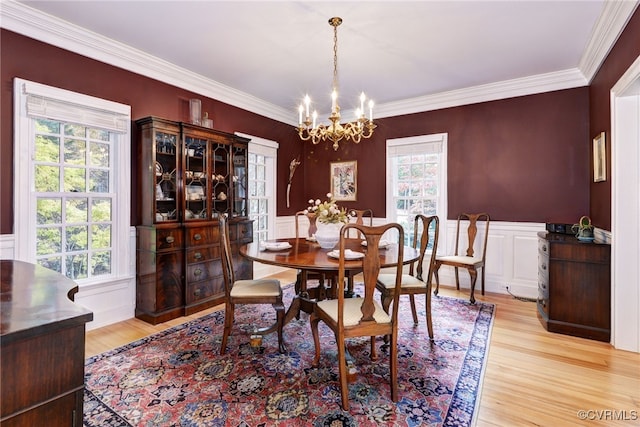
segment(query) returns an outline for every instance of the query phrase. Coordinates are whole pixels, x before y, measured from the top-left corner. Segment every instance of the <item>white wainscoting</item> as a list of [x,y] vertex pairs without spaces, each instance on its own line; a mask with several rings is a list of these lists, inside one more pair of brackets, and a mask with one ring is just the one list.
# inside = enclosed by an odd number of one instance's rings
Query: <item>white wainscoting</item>
[[[487,252],[486,291],[505,294],[507,284],[512,293],[518,296],[533,298],[537,297],[537,232],[546,229],[543,223],[518,223],[493,221],[490,226],[489,240]],[[86,325],[89,330],[134,317],[135,311],[135,227],[130,228],[130,246],[131,260],[128,274],[122,277],[107,283],[81,286],[75,298],[76,302],[86,307],[94,313],[94,320]],[[294,216],[276,218],[276,235],[280,238],[295,236]],[[14,256],[14,235],[0,235],[0,258],[11,260]],[[254,278],[263,277],[285,269],[254,262]],[[441,285],[455,285],[453,268],[442,267],[440,273]],[[452,248],[455,229],[455,221],[447,221],[447,248]],[[469,276],[466,272],[460,271],[461,288],[469,288]],[[374,218],[374,224],[382,224],[387,221],[382,218]],[[475,291],[480,292],[480,285],[478,281]],[[439,247],[444,250],[443,243],[442,239]]]
[[[487,262],[485,278],[485,291],[489,292],[507,294],[507,286],[513,295],[529,298],[536,298],[538,294],[537,273],[538,260],[537,255],[537,232],[545,230],[545,223],[525,223],[492,221],[490,225],[490,230],[486,258]],[[276,237],[283,238],[295,236],[295,221],[293,216],[276,218]],[[448,252],[453,254],[456,220],[451,220],[446,223],[446,232],[441,235],[440,248],[440,253]],[[453,267],[442,267],[439,274],[441,285],[455,286],[455,277]],[[254,275],[257,279],[281,270],[281,268],[254,263]],[[469,289],[470,285],[469,274],[462,269],[459,275],[461,288]],[[374,218],[374,225],[382,224],[387,221],[383,218]],[[480,295],[480,277],[476,285],[476,293]],[[301,224],[301,228],[305,229],[306,225]]]
[[[507,294],[507,286],[513,295],[529,298],[538,298],[538,251],[537,232],[545,230],[545,223],[521,223],[492,221],[489,228],[486,258],[485,287],[485,292]],[[447,222],[447,242],[446,247],[441,247],[445,252],[453,255],[456,223],[454,219]],[[440,270],[440,284],[455,285],[454,268],[442,266]],[[470,289],[470,275],[464,270],[459,270],[460,288]],[[479,276],[476,285],[476,295],[480,295],[481,285]]]
[[[93,321],[86,324],[87,330],[94,329],[134,317],[135,313],[136,285],[135,277],[136,231],[135,227],[130,227],[129,243],[131,258],[127,272],[121,277],[105,283],[82,285],[75,297],[75,302],[93,312]],[[0,259],[14,259],[15,235],[0,235]]]

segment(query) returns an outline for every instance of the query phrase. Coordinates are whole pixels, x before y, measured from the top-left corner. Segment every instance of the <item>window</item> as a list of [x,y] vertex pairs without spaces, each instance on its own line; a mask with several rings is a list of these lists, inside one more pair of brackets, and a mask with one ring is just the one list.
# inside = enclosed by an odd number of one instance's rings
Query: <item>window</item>
[[446,150],[447,134],[436,134],[422,136],[387,140],[387,168],[390,178],[387,182],[387,214],[388,220],[400,223],[405,231],[405,242],[410,245],[413,234],[413,222],[416,214],[430,215],[436,215],[441,219],[440,234],[440,241],[445,241],[447,211],[446,184]]
[[129,143],[130,108],[123,105],[15,78],[16,126],[15,151],[16,155],[15,206],[16,258],[36,263],[63,274],[79,283],[96,282],[127,274],[129,261],[129,216],[130,194]]
[[277,161],[277,149],[278,145],[276,142],[253,136],[236,133],[251,139],[249,144],[248,169],[249,201],[249,218],[253,220],[253,236],[254,242],[261,242],[275,237],[275,219],[276,213],[275,192],[275,165]]

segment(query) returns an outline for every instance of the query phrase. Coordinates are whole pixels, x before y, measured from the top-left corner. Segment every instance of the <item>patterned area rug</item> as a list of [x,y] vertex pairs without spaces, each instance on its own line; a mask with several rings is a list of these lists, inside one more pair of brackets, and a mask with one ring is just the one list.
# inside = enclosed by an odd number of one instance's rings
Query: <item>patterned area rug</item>
[[[333,333],[320,322],[323,358],[318,368],[311,367],[314,347],[307,314],[286,325],[284,331],[288,354],[278,354],[276,334],[265,336],[260,348],[250,347],[249,336],[238,331],[269,323],[275,318],[271,306],[245,308],[239,305],[236,311],[236,325],[229,340],[227,354],[219,356],[224,314],[217,312],[88,359],[85,368],[86,387],[84,406],[84,426],[99,426],[349,426],[405,425],[412,426],[469,426],[474,424],[494,313],[494,305],[478,302],[475,306],[462,299],[434,296],[432,300],[435,343],[430,345],[424,315],[424,297],[417,298],[420,325],[414,328],[408,299],[401,301],[399,344],[399,401],[391,402],[388,378],[388,351],[379,351],[376,363],[369,360],[369,339],[352,339],[347,347],[358,368],[357,380],[349,384],[351,411],[342,411],[336,357],[336,345]],[[293,292],[290,284],[285,291],[287,306]]]

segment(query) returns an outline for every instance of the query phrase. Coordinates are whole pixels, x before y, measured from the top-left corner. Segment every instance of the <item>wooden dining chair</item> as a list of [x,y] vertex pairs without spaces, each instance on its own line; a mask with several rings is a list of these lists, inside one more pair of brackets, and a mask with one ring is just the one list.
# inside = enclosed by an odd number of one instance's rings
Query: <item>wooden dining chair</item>
[[[388,314],[374,298],[376,282],[380,269],[379,243],[383,234],[389,230],[397,230],[398,258],[395,266],[397,278],[395,288],[396,293],[400,292],[400,281],[403,263],[404,233],[402,227],[396,223],[372,227],[354,224],[346,224],[340,231],[338,270],[337,299],[318,301],[310,317],[310,321],[315,347],[314,367],[318,366],[321,355],[318,327],[321,320],[334,332],[337,347],[342,406],[345,411],[349,410],[348,370],[346,356],[346,340],[353,337],[369,336],[371,345],[371,360],[377,360],[375,336],[391,336],[389,348],[389,377],[392,401],[396,402],[398,397],[397,370],[397,341],[398,299],[394,299],[391,314]],[[343,287],[345,282],[345,243],[350,230],[354,228],[362,234],[368,243],[361,260],[364,282],[364,296],[360,298],[345,298]]]
[[[384,309],[388,314],[391,302],[396,299],[396,295],[408,295],[414,321],[414,325],[418,326],[418,317],[414,297],[421,294],[425,295],[425,306],[427,330],[430,340],[434,341],[431,307],[432,274],[435,263],[439,232],[439,220],[437,216],[426,216],[419,214],[414,218],[413,237],[412,246],[419,251],[419,259],[410,265],[408,273],[403,273],[401,277],[401,285],[399,293],[395,292],[396,274],[384,273],[379,274],[376,286],[381,294],[381,302]],[[428,257],[427,274],[423,274],[425,257],[428,248],[432,254]]]
[[225,354],[227,341],[233,325],[235,308],[236,304],[271,304],[276,312],[276,320],[274,325],[251,332],[260,336],[277,330],[279,353],[286,353],[286,347],[283,340],[283,327],[285,315],[285,309],[283,301],[283,293],[279,280],[271,279],[241,280],[235,280],[227,220],[222,216],[219,221],[221,258],[225,289],[225,313],[224,330],[221,344],[220,355]]
[[[352,209],[348,211],[354,224],[373,226],[373,211],[370,209]],[[360,233],[356,233],[355,236],[361,238]]]
[[[349,211],[353,223],[360,225],[364,225],[373,226],[373,211],[370,209],[353,209]],[[354,297],[355,276],[360,273],[357,271],[348,271],[347,276],[348,284],[346,292],[346,297]],[[351,234],[348,236],[363,239],[361,232],[349,233]]]
[[[483,296],[485,292],[485,269],[486,251],[489,231],[490,219],[489,214],[485,213],[470,214],[465,213],[458,215],[456,230],[454,255],[438,256],[435,261],[434,274],[436,281],[436,288],[434,292],[437,296],[439,289],[439,269],[442,265],[446,265],[454,267],[456,284],[456,289],[460,290],[458,268],[464,268],[468,270],[470,275],[470,301],[473,305],[475,302],[474,292],[478,274],[478,270],[482,269],[481,278],[481,292]],[[484,224],[480,232],[485,234],[477,244],[478,224]],[[466,242],[466,249],[463,253],[460,247],[461,241]],[[466,224],[466,239],[465,236],[464,227],[463,223]],[[476,245],[480,247],[476,252]]]

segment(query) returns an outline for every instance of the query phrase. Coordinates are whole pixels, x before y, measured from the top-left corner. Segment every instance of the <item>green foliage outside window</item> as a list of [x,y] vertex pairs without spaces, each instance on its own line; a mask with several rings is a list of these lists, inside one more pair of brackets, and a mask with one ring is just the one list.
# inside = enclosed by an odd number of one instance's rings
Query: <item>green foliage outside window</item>
[[43,119],[36,119],[36,134],[34,144],[34,185],[37,200],[36,225],[36,255],[40,264],[46,267],[65,274],[72,279],[81,279],[111,273],[112,217],[112,198],[107,194],[110,190],[111,154],[110,135],[108,131]]

